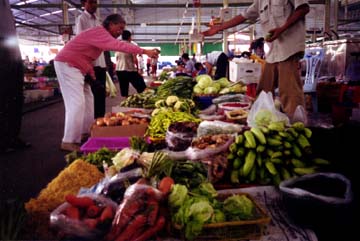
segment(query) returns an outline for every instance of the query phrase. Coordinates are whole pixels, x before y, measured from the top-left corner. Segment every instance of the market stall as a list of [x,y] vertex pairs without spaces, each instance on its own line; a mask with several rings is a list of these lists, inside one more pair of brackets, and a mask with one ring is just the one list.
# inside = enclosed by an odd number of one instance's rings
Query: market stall
[[[264,94],[255,101],[244,94],[246,90],[243,85],[235,88],[227,81],[218,82],[207,79],[169,79],[157,88],[129,97],[116,107],[117,111],[96,120],[92,130],[99,129],[82,148],[83,153],[69,160],[70,164],[37,196],[26,204],[26,209],[31,218],[28,223],[30,239],[34,237],[47,239],[62,238],[79,238],[91,240],[150,240],[156,237],[165,239],[232,240],[287,240],[318,240],[311,228],[305,228],[294,223],[284,204],[283,197],[279,184],[310,174],[332,171],[330,162],[312,152],[312,129],[300,122],[292,123],[277,109],[270,96]],[[351,191],[336,193],[340,199],[344,196],[343,205],[351,202]],[[212,103],[204,109],[199,106],[210,99]],[[271,102],[268,109],[260,108],[265,101]],[[225,88],[234,88],[224,95],[219,93]]]

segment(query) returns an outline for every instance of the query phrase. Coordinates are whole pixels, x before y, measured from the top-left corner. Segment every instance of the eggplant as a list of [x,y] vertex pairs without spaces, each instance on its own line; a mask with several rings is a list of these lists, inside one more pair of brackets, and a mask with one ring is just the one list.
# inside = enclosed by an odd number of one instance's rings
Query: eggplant
[[127,187],[139,180],[143,176],[143,172],[141,168],[137,168],[126,172],[120,172],[115,175],[105,184],[103,189],[101,190],[101,194],[102,194],[110,198],[114,201],[120,204],[122,200]]

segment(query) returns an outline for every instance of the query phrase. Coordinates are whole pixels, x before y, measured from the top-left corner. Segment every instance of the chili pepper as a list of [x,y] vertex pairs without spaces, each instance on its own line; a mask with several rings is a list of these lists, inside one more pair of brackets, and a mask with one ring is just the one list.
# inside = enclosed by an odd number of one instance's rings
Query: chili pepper
[[82,208],[86,208],[92,205],[94,205],[94,201],[90,198],[88,197],[78,197],[74,195],[70,194],[69,194],[65,196],[65,200],[72,205],[78,207]]
[[113,219],[114,217],[114,212],[111,206],[109,205],[105,207],[102,211],[100,215],[100,219],[99,217],[100,222],[103,222],[109,219]]
[[90,229],[95,229],[98,223],[98,220],[94,218],[86,218],[82,220]]
[[133,237],[132,241],[145,241],[152,237],[153,236],[163,228],[165,224],[165,218],[162,216],[160,216],[157,221],[155,225],[156,226],[153,226],[148,229],[139,236],[137,237]]
[[100,212],[101,212],[101,208],[96,205],[92,205],[88,207],[86,211],[86,213],[87,217],[91,218],[95,218],[95,217],[99,216]]
[[68,206],[65,211],[66,216],[72,219],[74,219],[79,220],[80,218],[80,212],[78,208],[74,206]]
[[127,226],[121,234],[117,237],[116,241],[123,241],[132,240],[132,237],[135,236],[139,235],[141,233],[142,229],[146,224],[147,220],[147,218],[145,215],[141,214],[139,215],[137,215]]

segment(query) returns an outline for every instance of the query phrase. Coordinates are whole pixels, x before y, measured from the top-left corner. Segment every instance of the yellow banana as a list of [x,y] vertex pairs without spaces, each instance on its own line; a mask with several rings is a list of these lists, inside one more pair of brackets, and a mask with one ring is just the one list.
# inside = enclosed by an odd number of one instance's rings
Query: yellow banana
[[292,160],[291,158],[291,162],[294,167],[296,167],[300,168],[305,167],[305,163],[301,161],[298,159],[293,158]]
[[286,180],[290,178],[291,178],[291,174],[290,173],[286,168],[282,167],[281,166],[280,172],[281,170],[281,174],[284,180]]
[[293,146],[293,150],[292,148],[293,154],[296,156],[294,157],[300,158],[302,155],[302,153],[299,147],[294,143]]
[[248,143],[249,143],[249,147],[252,148],[256,148],[256,143],[255,138],[252,132],[248,130],[247,129],[244,133],[245,138]]
[[304,134],[307,138],[311,138],[312,134],[312,133],[311,129],[307,128],[304,128]]
[[245,177],[249,174],[251,170],[254,166],[255,161],[256,157],[256,154],[254,150],[249,150],[246,156],[244,165],[243,166],[243,176],[245,176]]
[[299,166],[298,168],[294,168],[293,170],[296,174],[301,175],[311,174],[316,172],[316,168],[314,167],[306,167],[300,168]]
[[304,130],[305,126],[303,122],[296,122],[291,125],[295,130],[299,132],[300,130],[300,132]]
[[269,161],[265,163],[265,165],[267,169],[272,175],[276,175],[278,173],[276,169],[276,168],[272,162]]
[[240,183],[239,178],[239,174],[238,170],[232,170],[230,174],[230,178],[231,182],[236,184]]
[[266,147],[263,145],[258,145],[256,149],[256,152],[260,153],[265,151]]
[[240,149],[239,147],[236,153],[238,157],[240,157],[244,156],[245,152],[245,148],[244,147],[240,147]]
[[330,162],[328,160],[320,158],[316,158],[312,159],[313,163],[320,165],[330,165]]
[[276,122],[272,122],[267,126],[269,130],[275,131],[279,132],[284,131],[285,127],[285,126],[284,122],[280,121]]
[[236,144],[242,144],[244,140],[244,136],[242,134],[238,134],[240,135],[236,136],[235,141]]
[[261,128],[256,127],[252,127],[250,130],[254,135],[260,143],[260,144],[265,145],[266,143],[266,139],[264,133],[259,129]]
[[268,145],[273,146],[278,146],[282,144],[282,141],[272,138],[267,138],[267,141]]
[[298,137],[297,142],[303,150],[304,148],[305,150],[305,148],[310,146],[310,144],[307,138],[302,134],[301,133]]

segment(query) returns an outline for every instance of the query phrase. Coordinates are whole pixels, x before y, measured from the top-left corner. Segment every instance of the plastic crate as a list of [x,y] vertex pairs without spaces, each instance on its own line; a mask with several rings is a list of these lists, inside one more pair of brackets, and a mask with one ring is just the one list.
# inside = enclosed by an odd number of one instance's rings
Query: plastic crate
[[81,146],[80,150],[86,154],[88,153],[95,152],[100,149],[104,147],[114,151],[124,149],[122,148],[128,147],[130,146],[130,142],[129,137],[92,137],[88,139],[88,141]]

